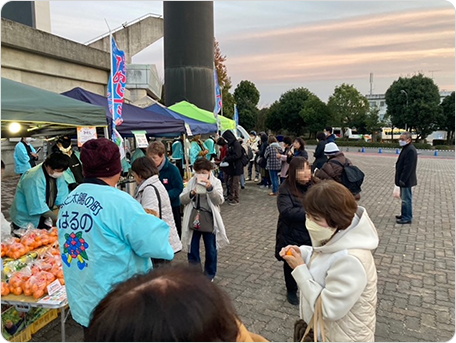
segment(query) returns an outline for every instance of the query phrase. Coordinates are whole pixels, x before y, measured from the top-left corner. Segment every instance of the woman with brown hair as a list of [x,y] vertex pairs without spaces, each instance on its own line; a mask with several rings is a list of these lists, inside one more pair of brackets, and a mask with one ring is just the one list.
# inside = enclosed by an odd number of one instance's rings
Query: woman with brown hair
[[279,212],[279,217],[277,226],[275,255],[278,260],[283,262],[284,277],[287,290],[287,298],[288,302],[294,305],[298,305],[299,301],[297,295],[298,286],[291,274],[292,270],[279,254],[282,248],[288,245],[294,245],[298,246],[305,245],[311,246],[311,240],[305,224],[306,218],[306,213],[303,207],[303,200],[309,188],[319,181],[311,175],[311,168],[308,161],[303,157],[297,156],[291,162],[288,171],[288,178],[280,185],[277,201],[277,205]]
[[240,321],[234,307],[227,294],[219,287],[210,281],[194,268],[180,266],[155,269],[149,274],[136,276],[127,281],[116,286],[95,308],[90,325],[83,340],[90,342],[267,342],[262,336],[250,333]]
[[374,341],[376,318],[377,288],[377,274],[374,260],[371,251],[378,246],[378,237],[376,229],[364,208],[359,206],[348,189],[335,181],[321,181],[310,189],[304,200],[304,207],[307,213],[306,225],[312,241],[313,248],[305,245],[299,247],[295,245],[283,248],[279,255],[284,258],[293,270],[292,275],[300,288],[300,314],[306,323],[310,323],[317,304],[321,302],[324,327],[319,329],[319,335],[324,329],[328,342],[347,342],[354,341],[365,342]]

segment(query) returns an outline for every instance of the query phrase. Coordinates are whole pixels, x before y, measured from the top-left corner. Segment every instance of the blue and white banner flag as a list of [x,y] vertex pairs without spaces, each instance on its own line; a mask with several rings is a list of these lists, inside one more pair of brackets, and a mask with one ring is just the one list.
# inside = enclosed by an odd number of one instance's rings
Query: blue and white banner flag
[[[123,121],[122,114],[122,107],[124,99],[124,95],[126,82],[126,71],[125,54],[123,51],[119,50],[113,37],[112,39],[112,68],[108,86],[108,103],[109,109],[112,115],[113,123],[117,126],[121,125]],[[115,93],[113,96],[111,92]]]

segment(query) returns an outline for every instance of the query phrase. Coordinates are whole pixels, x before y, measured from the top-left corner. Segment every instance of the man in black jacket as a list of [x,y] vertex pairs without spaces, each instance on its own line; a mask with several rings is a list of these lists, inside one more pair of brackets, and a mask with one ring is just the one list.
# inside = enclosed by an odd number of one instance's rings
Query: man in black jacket
[[417,152],[412,143],[411,132],[405,132],[400,137],[399,143],[403,147],[396,163],[395,184],[396,186],[400,187],[400,194],[402,202],[401,215],[396,216],[397,222],[399,224],[410,224],[412,221],[412,187],[417,185],[416,169],[417,167]]
[[[239,204],[240,180],[243,173],[244,167],[241,162],[242,154],[242,146],[231,131],[227,130],[222,134],[223,139],[227,142],[228,146],[228,151],[226,156],[220,165],[220,167],[223,167],[223,171],[228,175],[227,185],[230,189],[229,198],[229,204],[234,206]],[[224,165],[229,164],[226,166]]]

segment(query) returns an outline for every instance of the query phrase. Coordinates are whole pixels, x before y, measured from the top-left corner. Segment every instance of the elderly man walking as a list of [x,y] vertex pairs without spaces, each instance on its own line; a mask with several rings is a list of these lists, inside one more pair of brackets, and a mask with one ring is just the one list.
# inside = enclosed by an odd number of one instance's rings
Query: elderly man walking
[[417,162],[417,152],[412,143],[411,132],[405,132],[400,137],[399,144],[403,147],[396,163],[395,184],[396,186],[400,187],[400,194],[402,202],[401,215],[396,215],[397,223],[400,224],[411,224],[413,216],[412,211],[412,187],[417,185],[417,178],[416,174]]

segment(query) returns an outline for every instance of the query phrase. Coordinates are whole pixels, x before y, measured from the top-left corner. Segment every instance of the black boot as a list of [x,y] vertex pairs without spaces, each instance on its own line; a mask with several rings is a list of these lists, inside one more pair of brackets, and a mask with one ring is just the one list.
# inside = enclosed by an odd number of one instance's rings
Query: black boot
[[299,305],[299,300],[295,291],[287,291],[287,299],[290,304],[295,305]]

